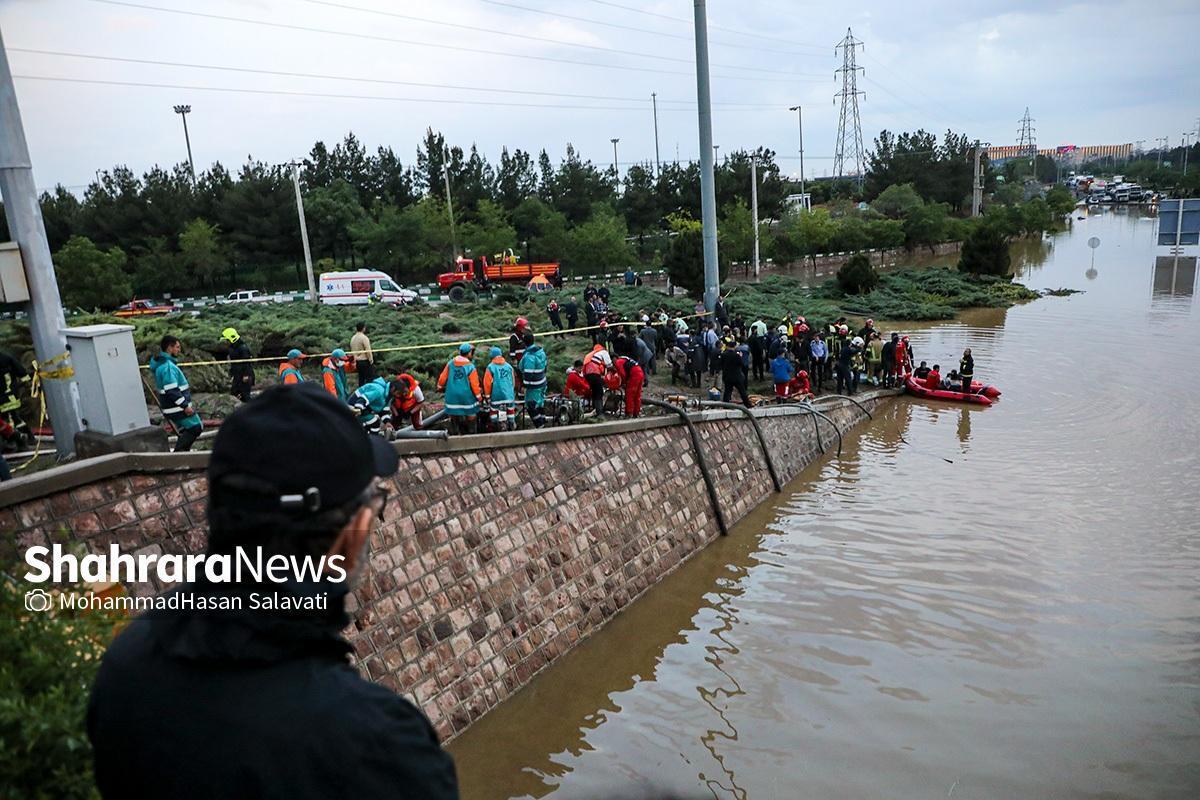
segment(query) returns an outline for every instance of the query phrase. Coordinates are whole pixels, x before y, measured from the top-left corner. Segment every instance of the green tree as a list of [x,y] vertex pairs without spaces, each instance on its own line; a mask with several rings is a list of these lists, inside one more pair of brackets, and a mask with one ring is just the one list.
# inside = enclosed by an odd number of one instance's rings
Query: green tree
[[117,246],[103,252],[87,237],[73,236],[54,257],[55,272],[65,303],[70,306],[88,309],[106,309],[130,301],[133,291],[128,277],[124,271],[126,259],[125,253]]
[[744,200],[739,199],[724,209],[724,214],[718,225],[723,252],[731,261],[742,262],[750,261],[753,256],[754,230],[751,211]]
[[589,271],[622,270],[634,263],[634,255],[627,239],[627,231],[624,220],[607,204],[597,204],[593,209],[592,217],[567,233],[567,249],[562,260],[564,265],[574,271]]
[[1063,186],[1054,186],[1047,193],[1045,199],[1053,215],[1058,219],[1070,214],[1074,211],[1076,203],[1075,199],[1070,190]]
[[187,224],[179,236],[180,260],[183,267],[202,285],[212,286],[217,272],[227,261],[222,244],[219,239],[220,229],[197,217]]
[[521,202],[511,213],[512,222],[517,234],[517,240],[529,243],[529,256],[535,262],[560,261],[567,250],[567,237],[568,227],[566,217],[537,197],[531,197]]
[[879,276],[866,254],[859,253],[851,257],[838,271],[836,279],[839,290],[846,295],[855,295],[869,293],[879,284]]
[[892,185],[883,190],[876,199],[871,202],[871,208],[877,212],[891,219],[903,219],[914,209],[922,206],[924,202],[911,183]]
[[946,206],[940,203],[933,203],[912,208],[904,219],[905,244],[911,251],[919,246],[927,246],[933,254],[935,244],[944,241],[947,228],[948,210]]
[[53,194],[45,191],[40,198],[40,204],[49,246],[52,252],[61,248],[78,229],[81,215],[81,205],[78,199],[60,184],[55,187]]
[[350,227],[365,215],[354,187],[346,180],[337,177],[329,187],[319,187],[307,193],[304,201],[306,219],[308,223],[314,251],[337,260],[340,254],[344,257],[348,256],[352,265],[356,263],[350,233]]
[[411,268],[412,262],[410,251],[413,242],[421,242],[423,234],[420,219],[408,209],[403,210],[392,204],[378,204],[372,215],[363,217],[351,226],[350,233],[354,248],[362,253],[366,262],[379,269],[387,272],[402,282],[406,282],[417,274]]
[[522,255],[516,232],[503,208],[490,200],[481,200],[477,215],[478,221],[464,224],[461,229],[460,239],[464,247],[469,249],[472,253],[486,255],[490,258],[496,253],[500,253],[509,248],[513,248],[518,255]]
[[1009,250],[1008,238],[1001,226],[985,222],[977,226],[964,242],[958,265],[958,271],[966,273],[980,275],[1009,276],[1011,257]]
[[624,184],[624,191],[618,204],[630,231],[638,237],[638,245],[639,255],[644,255],[644,240],[646,233],[658,228],[662,217],[661,207],[653,175],[649,169],[641,165],[634,165],[627,172]]

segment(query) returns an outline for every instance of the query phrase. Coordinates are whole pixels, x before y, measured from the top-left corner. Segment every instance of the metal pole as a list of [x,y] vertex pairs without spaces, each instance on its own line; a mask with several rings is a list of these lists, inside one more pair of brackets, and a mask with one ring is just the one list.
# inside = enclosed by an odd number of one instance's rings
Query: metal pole
[[[0,193],[10,234],[18,244],[30,293],[29,313],[30,327],[36,359],[43,364],[68,352],[64,331],[66,323],[39,202],[27,145],[3,40],[0,35]],[[75,436],[82,428],[78,385],[68,378],[45,378],[42,383],[48,411],[55,435],[55,447],[59,459],[73,455]],[[56,362],[51,369],[58,369],[70,365]]]
[[619,142],[619,138],[612,138],[610,140],[613,146],[614,158],[613,162],[614,176],[619,176],[618,159],[618,150],[617,146]]
[[444,152],[443,167],[443,173],[450,226],[452,242],[452,262],[458,258],[458,253],[455,224],[451,195],[451,191],[448,170],[449,153],[448,149]]
[[194,186],[196,183],[196,176],[190,143],[190,139],[186,120],[187,114],[191,112],[191,105],[175,105],[173,111],[181,115],[185,134],[185,142],[187,150],[189,166]]
[[1189,140],[1192,134],[1190,131],[1183,133],[1183,176],[1187,176],[1188,160],[1188,153],[1190,146]]
[[694,13],[699,136],[699,144],[705,288],[704,303],[707,310],[713,311],[720,292],[720,281],[718,261],[716,204],[713,168],[714,162],[714,151],[712,141],[712,118],[705,0],[694,0]]
[[981,159],[982,151],[980,142],[976,140],[975,145],[973,182],[972,203],[971,217],[979,217],[981,213],[982,195],[983,188],[981,166]]
[[306,221],[302,198],[299,176],[299,162],[292,162],[292,174],[304,257],[305,261],[310,299],[313,304],[317,304],[318,300],[310,248],[308,238]]
[[661,168],[659,152],[659,137],[657,119],[656,93],[652,93],[652,97],[655,143],[655,154],[656,178],[661,175]]
[[751,159],[751,166],[752,190],[751,194],[752,206],[752,222],[754,235],[753,246],[753,261],[754,275],[756,279],[759,277],[760,269],[760,248],[758,214],[757,171],[757,158],[752,156]]

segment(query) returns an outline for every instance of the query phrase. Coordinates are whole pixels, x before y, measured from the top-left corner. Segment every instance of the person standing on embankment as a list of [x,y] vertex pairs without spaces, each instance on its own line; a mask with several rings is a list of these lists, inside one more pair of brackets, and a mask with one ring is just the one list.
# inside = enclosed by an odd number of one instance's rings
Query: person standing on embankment
[[365,322],[359,321],[356,325],[356,331],[350,342],[351,353],[355,360],[357,376],[357,387],[361,387],[375,378],[372,348],[368,333],[369,329]]

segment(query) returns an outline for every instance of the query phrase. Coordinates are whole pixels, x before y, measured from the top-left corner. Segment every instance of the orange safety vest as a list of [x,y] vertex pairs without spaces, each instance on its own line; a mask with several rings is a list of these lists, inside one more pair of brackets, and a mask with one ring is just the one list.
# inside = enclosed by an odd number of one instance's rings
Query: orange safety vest
[[393,404],[396,409],[402,412],[409,412],[419,404],[414,396],[415,390],[421,385],[414,377],[406,373],[397,376],[397,380],[404,382],[409,387],[409,393],[407,397],[403,398],[397,397],[393,399]]

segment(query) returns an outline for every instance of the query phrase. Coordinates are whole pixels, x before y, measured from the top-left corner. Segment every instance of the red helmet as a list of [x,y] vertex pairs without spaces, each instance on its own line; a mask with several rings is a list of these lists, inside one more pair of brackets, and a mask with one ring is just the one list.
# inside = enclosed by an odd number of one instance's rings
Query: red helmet
[[603,328],[607,328],[608,324],[607,320],[601,320],[598,327]]
[[798,377],[808,378],[808,374],[806,370],[801,370],[797,373]]
[[518,330],[522,330],[528,327],[529,323],[527,319],[523,317],[518,317],[515,322],[514,327]]
[[798,329],[799,333],[806,333],[810,330],[806,323],[801,323]]
[[906,342],[909,341],[909,337],[906,335],[904,336],[902,336],[902,341]]

